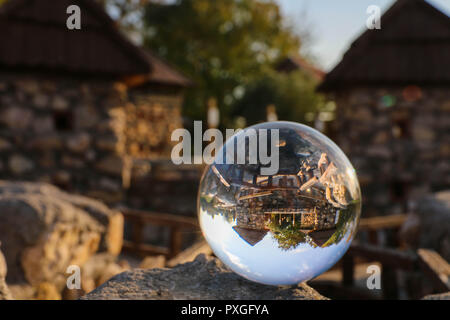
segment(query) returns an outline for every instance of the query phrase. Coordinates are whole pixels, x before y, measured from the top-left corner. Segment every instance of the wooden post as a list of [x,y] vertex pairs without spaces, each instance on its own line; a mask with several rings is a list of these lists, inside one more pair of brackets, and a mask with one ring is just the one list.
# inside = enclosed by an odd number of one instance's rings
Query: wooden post
[[381,278],[383,295],[384,299],[391,300],[397,300],[398,298],[398,287],[397,274],[395,269],[385,265],[383,265],[382,270]]
[[426,276],[429,278],[433,285],[436,292],[441,293],[450,291],[450,264],[444,259],[436,252],[432,250],[422,248],[418,250],[419,266]]
[[143,242],[143,236],[145,224],[141,221],[139,219],[135,219],[134,221],[133,219],[132,232],[132,238],[134,246],[134,249],[137,254],[140,253],[141,246]]
[[177,227],[173,227],[175,228],[172,228],[170,238],[170,257],[173,257],[177,255],[181,252],[182,242],[182,234],[181,230]]
[[346,286],[353,286],[354,284],[354,257],[348,254],[345,254],[342,261],[343,279],[343,285]]
[[372,245],[377,245],[378,243],[378,235],[377,230],[371,229],[369,229],[368,233],[369,239],[369,243]]
[[400,245],[399,237],[400,229],[401,228],[397,227],[392,229],[392,233],[390,241],[390,245],[393,247],[399,247]]

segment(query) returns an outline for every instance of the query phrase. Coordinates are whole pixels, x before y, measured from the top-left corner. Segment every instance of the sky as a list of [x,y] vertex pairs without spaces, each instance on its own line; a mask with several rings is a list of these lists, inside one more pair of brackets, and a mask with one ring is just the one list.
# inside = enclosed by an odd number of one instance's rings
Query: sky
[[347,233],[337,244],[333,244],[324,248],[320,247],[314,248],[305,243],[301,243],[296,248],[286,251],[279,249],[276,241],[269,233],[259,242],[253,246],[244,241],[232,228],[233,225],[228,222],[221,216],[211,216],[201,209],[199,219],[204,236],[217,257],[235,272],[248,279],[261,283],[272,285],[285,285],[298,283],[315,277],[329,269],[343,256],[350,244],[347,240],[351,235],[352,226]]
[[[308,54],[312,54],[318,65],[326,71],[331,70],[339,61],[350,45],[365,29],[366,21],[369,16],[366,12],[367,8],[371,5],[376,5],[380,7],[383,12],[393,4],[395,0],[282,0],[276,0],[279,4],[283,14],[295,27],[299,32],[303,29],[311,30],[311,41],[305,45]],[[426,0],[431,4],[450,16],[450,0]],[[381,19],[381,28],[383,22]]]

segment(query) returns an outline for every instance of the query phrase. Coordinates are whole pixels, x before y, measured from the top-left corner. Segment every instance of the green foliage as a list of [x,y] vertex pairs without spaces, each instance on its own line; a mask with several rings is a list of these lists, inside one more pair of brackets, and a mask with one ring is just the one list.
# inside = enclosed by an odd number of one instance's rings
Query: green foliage
[[296,217],[290,217],[280,223],[276,215],[272,215],[270,224],[268,226],[271,231],[273,236],[277,241],[279,248],[286,251],[296,248],[300,243],[304,243],[306,240],[306,235],[300,231],[298,226],[292,224],[292,219]]
[[142,21],[142,15],[144,7],[145,7],[146,1],[142,0],[95,0],[103,6],[112,17],[121,27],[121,29],[131,37],[135,38],[139,38],[143,28]]
[[308,38],[308,33],[302,30],[301,39],[283,19],[277,4],[272,0],[179,0],[169,5],[167,1],[157,0],[150,1],[134,0],[98,0],[118,22],[124,31],[134,38],[142,39],[143,45],[153,50],[194,80],[195,87],[187,91],[183,113],[192,119],[205,120],[206,116],[207,102],[210,98],[215,98],[220,109],[222,126],[234,127],[238,117],[245,116],[247,125],[266,120],[266,106],[273,104],[280,120],[287,120],[305,122],[305,113],[318,111],[323,105],[322,98],[316,94],[314,90],[316,83],[310,76],[301,72],[286,73],[277,73],[273,68],[277,62],[289,55],[294,55],[299,52],[301,41]]
[[266,120],[266,107],[271,104],[275,106],[279,120],[302,122],[306,122],[305,116],[308,112],[314,113],[323,108],[324,100],[322,96],[318,95],[315,91],[316,81],[303,72],[299,71],[288,73],[279,73],[272,71],[254,83],[250,85],[243,97],[234,104],[233,116],[241,115],[246,118],[248,123],[252,124]]
[[275,62],[289,54],[298,52],[300,45],[300,39],[283,21],[277,4],[272,1],[242,0],[179,0],[173,5],[148,4],[145,9],[144,20],[144,45],[152,49],[182,70],[193,79],[196,85],[186,96],[184,114],[195,119],[205,119],[207,100],[212,97],[216,98],[221,111],[222,123],[231,124],[232,114],[236,112],[235,102],[242,97],[248,87],[266,78]]
[[347,234],[353,220],[353,216],[355,211],[356,211],[360,204],[357,201],[353,201],[346,209],[341,210],[338,221],[336,225],[336,232],[332,236],[326,243],[325,246],[328,246],[332,244],[336,244],[340,242],[343,237]]

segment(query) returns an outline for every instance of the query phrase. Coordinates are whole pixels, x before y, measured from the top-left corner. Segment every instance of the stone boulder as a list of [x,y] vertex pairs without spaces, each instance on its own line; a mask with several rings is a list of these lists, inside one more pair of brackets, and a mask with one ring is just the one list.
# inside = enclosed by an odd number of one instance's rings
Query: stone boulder
[[129,264],[125,260],[117,261],[117,257],[114,256],[108,253],[100,253],[91,257],[83,266],[81,272],[82,278],[81,285],[84,292],[88,293],[114,276],[123,272],[130,269]]
[[115,256],[120,253],[122,244],[123,220],[121,213],[110,209],[100,202],[81,196],[68,194],[51,185],[40,183],[14,182],[0,181],[0,240],[3,244],[3,250],[9,270],[7,278],[8,284],[28,284],[37,288],[44,283],[49,283],[55,286],[59,292],[65,285],[67,276],[66,272],[68,265],[77,265],[81,266],[97,252],[105,252]]
[[447,190],[423,197],[416,202],[412,213],[408,215],[408,218],[405,222],[400,231],[400,237],[402,242],[412,249],[425,248],[429,248],[434,250],[440,254],[445,260],[450,261],[450,190]]
[[139,268],[141,269],[145,269],[164,268],[166,265],[166,257],[162,255],[157,255],[159,256],[149,256],[145,257],[139,265]]
[[12,298],[9,290],[7,286],[5,281],[7,270],[6,262],[3,255],[1,251],[0,252],[0,300],[9,300]]
[[194,300],[199,299],[220,300],[224,299],[239,300],[270,300],[281,299],[304,300],[322,300],[327,299],[306,284],[302,283],[294,286],[269,286],[251,282],[230,271],[221,261],[213,257],[207,257],[201,253],[194,261],[178,265],[173,268],[153,269],[149,270],[137,269],[119,274],[82,298],[86,300],[126,300],[130,299],[145,300],[162,300],[183,299]]

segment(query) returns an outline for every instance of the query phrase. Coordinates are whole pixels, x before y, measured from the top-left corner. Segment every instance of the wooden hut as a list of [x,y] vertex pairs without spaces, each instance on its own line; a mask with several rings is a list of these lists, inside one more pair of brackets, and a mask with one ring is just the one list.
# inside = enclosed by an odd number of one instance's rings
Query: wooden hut
[[367,30],[354,41],[337,66],[327,74],[319,89],[338,104],[332,137],[349,157],[356,169],[362,188],[365,215],[407,211],[408,200],[413,200],[422,193],[450,188],[450,18],[424,0],[398,0],[381,16],[381,30]]
[[[10,0],[0,6],[0,133],[0,178],[50,182],[66,189],[76,191],[112,202],[120,201],[123,196],[123,182],[124,170],[129,169],[129,160],[135,157],[146,158],[169,157],[171,130],[181,126],[180,111],[184,88],[190,84],[189,79],[152,53],[146,52],[132,43],[120,33],[115,24],[99,5],[94,0]],[[79,5],[81,12],[81,30],[69,30],[65,24],[69,15],[65,12],[70,5]]]

